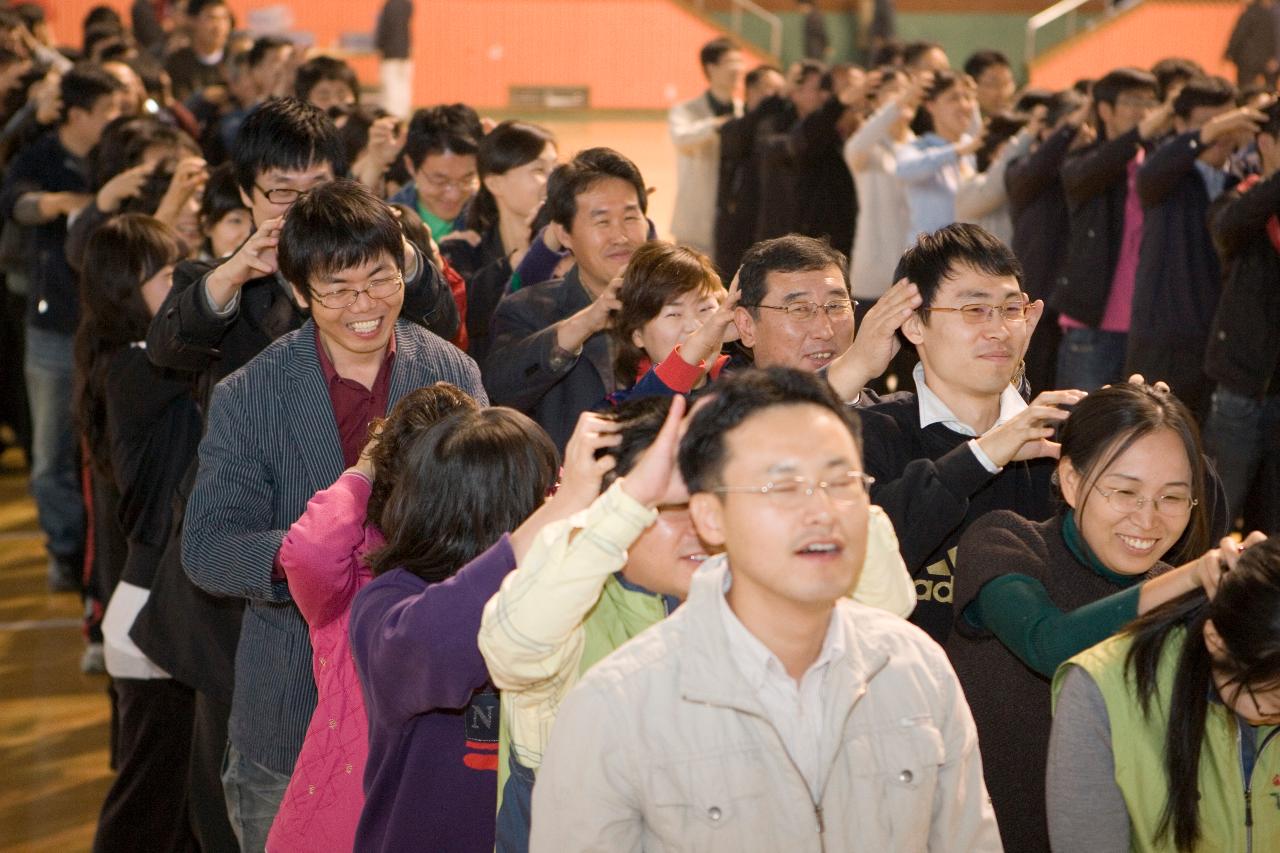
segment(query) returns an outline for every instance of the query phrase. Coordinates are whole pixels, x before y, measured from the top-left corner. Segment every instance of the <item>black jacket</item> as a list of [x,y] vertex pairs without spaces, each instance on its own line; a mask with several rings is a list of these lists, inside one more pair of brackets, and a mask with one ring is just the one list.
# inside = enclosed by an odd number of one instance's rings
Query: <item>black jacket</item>
[[911,620],[941,643],[951,633],[954,563],[953,550],[968,525],[986,513],[998,509],[1012,510],[1027,519],[1042,520],[1053,514],[1051,478],[1056,461],[1044,459],[1010,463],[996,475],[989,472],[968,447],[969,438],[936,423],[922,430],[916,394],[901,391],[858,413],[862,417],[865,470],[876,479],[870,499],[885,510],[899,532],[903,558],[916,583],[918,602]]
[[466,322],[468,341],[467,351],[476,361],[482,364],[489,351],[489,338],[492,316],[505,291],[513,270],[496,225],[484,232],[480,243],[474,247],[464,240],[448,240],[441,244],[440,251],[466,282]]
[[580,281],[576,265],[565,278],[524,288],[503,298],[493,315],[491,349],[483,367],[483,382],[493,404],[513,407],[529,415],[547,431],[562,453],[581,413],[596,408],[617,386],[612,364],[612,339],[609,331],[598,332],[585,342],[580,357],[558,366],[551,359],[556,340],[556,324],[590,305],[593,300]]
[[[177,265],[172,289],[151,324],[147,338],[148,354],[154,364],[198,375],[196,400],[205,407],[217,382],[244,365],[276,339],[300,327],[307,318],[307,312],[295,304],[289,286],[277,275],[254,278],[241,287],[239,307],[227,317],[219,317],[209,308],[203,281],[219,264],[193,260]],[[457,332],[459,322],[451,291],[438,270],[419,256],[419,274],[407,282],[401,315],[448,340]]]
[[820,239],[826,237],[834,248],[848,256],[852,245],[857,205],[853,180],[843,157],[843,143],[836,126],[846,108],[834,95],[820,108],[797,123],[790,135],[797,176],[798,213],[797,230],[804,235]]
[[1010,163],[1004,175],[1013,226],[1012,247],[1024,269],[1023,288],[1034,299],[1047,298],[1059,283],[1066,258],[1070,223],[1067,204],[1060,177],[1060,169],[1079,128],[1067,126],[1054,132],[1030,153]]
[[375,46],[384,59],[408,59],[411,55],[411,24],[413,13],[412,0],[387,0],[380,12],[377,21],[375,37]]
[[[1143,239],[1136,276],[1125,373],[1138,372],[1148,376],[1160,376],[1159,370],[1170,371],[1165,377],[1179,394],[1173,378],[1178,375],[1189,386],[1203,386],[1201,363],[1221,291],[1221,269],[1208,226],[1210,199],[1196,162],[1203,149],[1198,130],[1172,137],[1148,156],[1138,173],[1137,184],[1144,207]],[[1188,387],[1185,402],[1200,404],[1208,392],[1195,393]],[[1236,179],[1228,176],[1226,187],[1229,191]],[[1171,369],[1170,358],[1183,369]]]
[[1212,324],[1204,366],[1209,376],[1233,392],[1256,399],[1280,394],[1280,248],[1273,244],[1267,232],[1267,221],[1274,216],[1280,216],[1280,174],[1276,174],[1246,192],[1236,189],[1220,198],[1213,208],[1212,228],[1226,271],[1224,286]]
[[763,116],[757,129],[754,144],[754,157],[759,181],[760,191],[754,234],[754,241],[769,239],[794,232],[799,221],[798,172],[792,144],[791,132],[799,120],[795,107],[788,98],[775,96],[781,103]]
[[754,155],[756,134],[763,119],[785,109],[786,103],[782,98],[772,97],[764,100],[755,108],[741,117],[729,120],[721,128],[720,160],[714,235],[715,262],[723,276],[731,278],[736,272],[743,254],[752,245],[760,203],[760,166]]
[[1067,155],[1061,170],[1061,180],[1069,211],[1069,240],[1066,267],[1049,303],[1055,310],[1091,327],[1097,327],[1102,320],[1122,242],[1128,165],[1143,144],[1137,128],[1112,140],[1101,141]]

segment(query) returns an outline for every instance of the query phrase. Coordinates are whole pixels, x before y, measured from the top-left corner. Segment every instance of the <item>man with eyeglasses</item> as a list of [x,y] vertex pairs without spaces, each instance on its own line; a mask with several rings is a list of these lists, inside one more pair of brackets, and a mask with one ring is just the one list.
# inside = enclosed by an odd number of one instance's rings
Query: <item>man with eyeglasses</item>
[[900,535],[904,559],[916,583],[918,601],[912,620],[941,642],[951,633],[954,548],[969,523],[991,510],[1006,509],[1033,520],[1046,519],[1052,512],[1051,478],[1058,445],[1051,440],[1055,426],[1085,394],[1075,390],[1043,392],[1028,404],[1018,392],[1023,355],[1043,309],[1042,301],[1029,302],[1021,287],[1021,268],[1010,249],[983,229],[973,224],[954,224],[921,238],[902,257],[894,277],[911,281],[919,290],[920,305],[902,324],[901,333],[921,358],[913,373],[916,392],[899,392],[863,410],[866,470],[876,478],[871,498],[888,513]]
[[[331,119],[316,107],[288,98],[266,102],[244,121],[233,156],[234,176],[257,229],[233,256],[222,262],[185,261],[177,266],[171,291],[149,327],[146,353],[155,364],[189,373],[205,416],[215,385],[247,364],[275,340],[301,327],[312,313],[306,298],[278,272],[277,247],[284,218],[299,198],[326,185],[346,171],[344,148]],[[234,677],[232,667],[241,625],[241,599],[214,599],[192,584],[184,572],[175,534],[175,546],[165,551],[153,594],[135,622],[133,637],[173,678],[196,689],[191,805],[198,835],[214,847],[223,847],[229,835],[219,776],[226,740]],[[405,247],[401,315],[447,338],[457,332],[457,308],[439,272],[412,249]],[[195,458],[179,492],[180,514],[197,473]],[[346,240],[338,238],[328,251],[341,253]]]
[[[443,241],[458,232],[456,239],[463,239],[464,212],[480,186],[477,165],[478,147],[483,131],[476,112],[466,105],[454,104],[417,110],[409,123],[404,150],[404,164],[414,179],[390,199],[394,203],[404,204],[416,210],[437,241]],[[475,237],[474,232],[467,232],[466,238]]]
[[895,331],[919,300],[915,287],[905,281],[894,286],[868,312],[856,337],[854,311],[857,303],[851,299],[845,256],[825,241],[794,234],[756,243],[744,256],[737,278],[742,297],[733,317],[742,345],[749,348],[756,368],[785,367],[811,372],[823,372],[843,399],[850,404],[869,404],[877,398],[863,387],[883,373],[899,346]]
[[[298,756],[316,701],[308,630],[276,562],[283,539],[315,493],[327,488],[358,459],[372,424],[412,390],[445,380],[487,404],[477,365],[470,358],[440,338],[401,318],[406,254],[398,220],[383,201],[355,182],[339,181],[321,185],[298,200],[284,223],[279,242],[279,269],[310,310],[310,321],[282,337],[214,390],[200,452],[199,472],[186,511],[181,558],[189,576],[209,594],[246,600],[237,652],[229,726],[229,750],[222,778],[232,823],[244,851],[261,851]],[[353,725],[344,718],[334,726]]]
[[[692,579],[688,600],[678,611],[589,670],[561,705],[533,794],[532,853],[570,850],[905,850],[996,851],[1002,848],[983,780],[975,728],[960,686],[940,647],[893,615],[847,600],[848,592],[858,583],[868,549],[871,478],[862,471],[858,422],[825,382],[801,370],[746,371],[721,381],[691,419],[678,451],[679,471],[688,485],[690,515],[701,540],[725,553],[706,562]],[[621,481],[621,489],[642,506],[658,504],[669,484],[659,460],[671,465],[673,429],[664,427],[643,463]]]

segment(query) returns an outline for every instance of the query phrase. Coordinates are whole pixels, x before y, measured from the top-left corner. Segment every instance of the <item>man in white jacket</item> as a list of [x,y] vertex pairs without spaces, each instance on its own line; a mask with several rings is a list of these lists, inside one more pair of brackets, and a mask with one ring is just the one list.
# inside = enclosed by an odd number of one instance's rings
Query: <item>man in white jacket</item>
[[669,113],[669,128],[672,141],[677,151],[677,188],[671,231],[676,242],[688,245],[710,255],[713,250],[713,237],[720,154],[720,128],[726,121],[742,115],[743,105],[737,97],[744,75],[744,62],[742,52],[728,38],[718,38],[703,46],[700,53],[701,66],[708,81],[708,90],[692,100],[673,106]]
[[[862,472],[858,424],[822,380],[796,370],[742,372],[718,383],[706,405],[695,412],[679,450],[680,469],[691,493],[689,510],[701,539],[726,551],[696,572],[687,604],[590,670],[561,706],[533,795],[532,853],[595,850],[628,851],[1000,851],[1001,843],[984,784],[975,728],[961,688],[942,650],[918,629],[889,614],[851,602],[844,596],[862,570],[867,541],[869,478]],[[625,486],[642,501],[658,500],[667,478],[631,475]]]

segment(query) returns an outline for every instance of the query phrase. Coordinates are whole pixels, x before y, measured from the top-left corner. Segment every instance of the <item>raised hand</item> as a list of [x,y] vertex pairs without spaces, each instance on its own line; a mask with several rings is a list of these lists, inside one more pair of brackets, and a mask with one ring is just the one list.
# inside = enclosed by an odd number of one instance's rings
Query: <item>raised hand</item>
[[573,511],[589,506],[599,494],[602,478],[616,466],[616,458],[610,454],[598,455],[601,450],[617,446],[621,440],[621,424],[606,416],[593,412],[585,412],[580,415],[574,431],[566,446],[560,482],[554,500],[573,505]]
[[832,361],[827,374],[828,380],[841,399],[852,400],[873,380],[882,375],[902,345],[895,333],[922,303],[917,286],[904,278],[892,286],[863,317],[851,348]]
[[677,395],[671,398],[671,405],[660,431],[650,446],[642,455],[639,461],[622,481],[622,489],[636,501],[650,507],[687,502],[688,494],[679,471],[677,460],[682,419],[686,408],[686,402],[683,396]]
[[733,321],[735,310],[741,298],[739,280],[736,275],[732,282],[727,295],[710,317],[681,344],[680,356],[687,363],[695,366],[701,363],[708,363],[719,354],[725,343],[737,339],[737,328]]
[[96,195],[96,206],[101,212],[110,214],[118,211],[125,200],[138,196],[156,165],[151,163],[144,163],[117,174],[103,185]]
[[209,296],[216,306],[222,307],[229,303],[243,285],[254,278],[273,274],[278,271],[277,248],[284,217],[275,217],[264,222],[230,258],[210,273],[206,281]]
[[992,429],[977,439],[978,445],[996,466],[1003,467],[1013,461],[1025,460],[1043,457],[1059,458],[1061,447],[1051,439],[1055,431],[1054,425],[1066,419],[1070,413],[1061,407],[1074,405],[1086,396],[1086,392],[1078,390],[1046,391],[1034,398],[1028,408],[1005,423]]

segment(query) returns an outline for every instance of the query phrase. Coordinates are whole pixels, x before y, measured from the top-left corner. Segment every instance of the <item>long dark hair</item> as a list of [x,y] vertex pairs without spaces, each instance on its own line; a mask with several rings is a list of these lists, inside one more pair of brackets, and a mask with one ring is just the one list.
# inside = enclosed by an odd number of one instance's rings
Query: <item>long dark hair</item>
[[371,568],[375,576],[402,567],[432,584],[446,579],[497,541],[502,534],[515,528],[542,503],[554,484],[559,466],[558,454],[547,433],[527,416],[506,407],[492,407],[476,411],[454,413],[415,438],[401,458],[402,471],[382,511],[382,529],[388,544],[372,556]]
[[[1126,677],[1134,679],[1143,714],[1150,716],[1153,700],[1169,710],[1168,726],[1165,738],[1165,775],[1169,794],[1157,831],[1160,839],[1171,834],[1178,851],[1192,851],[1200,838],[1198,773],[1208,711],[1209,691],[1215,669],[1238,689],[1271,688],[1280,683],[1280,540],[1270,539],[1244,550],[1234,569],[1225,573],[1212,601],[1198,589],[1141,616],[1124,630],[1133,640],[1125,662]],[[1170,697],[1156,696],[1159,663],[1167,643],[1178,628],[1186,628]],[[1214,662],[1205,644],[1205,623],[1211,619],[1226,648],[1228,654]]]
[[1197,502],[1192,509],[1186,530],[1164,558],[1175,564],[1198,557],[1208,549],[1210,542],[1210,520],[1206,505],[1206,478],[1200,434],[1194,418],[1186,407],[1171,393],[1157,391],[1149,386],[1121,383],[1093,392],[1076,405],[1060,432],[1061,457],[1068,458],[1081,477],[1082,488],[1077,514],[1081,514],[1094,491],[1093,487],[1114,461],[1140,439],[1162,429],[1170,430],[1181,440],[1192,474],[1191,495]]
[[922,135],[935,131],[934,122],[930,113],[925,109],[924,104],[931,103],[954,87],[961,84],[965,79],[964,75],[953,70],[944,69],[935,72],[930,86],[923,94],[920,106],[911,124],[912,131],[918,135]]
[[618,381],[629,387],[636,382],[638,367],[648,355],[631,340],[634,334],[661,313],[665,305],[687,293],[696,293],[700,296],[724,293],[724,287],[709,258],[692,248],[653,240],[637,248],[629,261],[618,295],[621,305],[615,317],[611,331],[616,347],[614,366]]
[[496,199],[484,184],[484,178],[493,175],[501,175],[532,162],[540,157],[548,144],[555,145],[557,141],[551,132],[537,125],[520,121],[509,120],[501,123],[480,140],[477,155],[477,169],[481,184],[469,207],[467,228],[481,233],[498,224],[499,214]]
[[75,339],[74,409],[78,428],[87,443],[91,460],[99,472],[109,472],[110,464],[107,445],[103,370],[106,356],[146,338],[151,316],[141,294],[141,285],[164,268],[185,256],[185,248],[173,230],[162,222],[144,214],[125,214],[110,219],[98,228],[89,240],[85,251],[81,285],[81,316]]
[[372,452],[372,459],[376,473],[366,510],[366,523],[382,528],[382,513],[395,485],[399,480],[405,454],[413,439],[447,416],[459,411],[477,411],[479,407],[475,400],[459,388],[447,382],[438,382],[431,386],[417,389],[401,399],[386,418],[375,421],[370,427],[370,438],[377,432],[379,439]]

